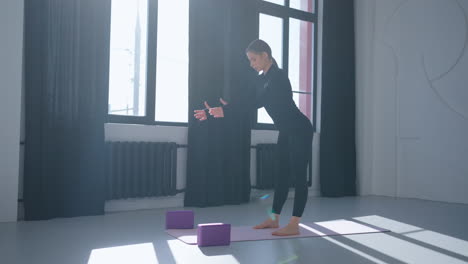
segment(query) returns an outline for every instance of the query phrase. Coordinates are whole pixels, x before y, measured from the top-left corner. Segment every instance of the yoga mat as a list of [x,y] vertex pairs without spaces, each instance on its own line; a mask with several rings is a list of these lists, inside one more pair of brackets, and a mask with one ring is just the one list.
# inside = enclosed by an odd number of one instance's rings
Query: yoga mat
[[[300,238],[311,237],[333,236],[344,235],[361,234],[385,232],[389,232],[389,230],[365,225],[356,222],[345,220],[335,220],[329,221],[300,224],[300,235],[292,236],[274,236],[270,234],[277,229],[253,229],[252,226],[232,226],[231,231],[231,242],[263,240]],[[165,231],[170,235],[188,244],[193,245],[197,245],[197,229],[169,229]]]

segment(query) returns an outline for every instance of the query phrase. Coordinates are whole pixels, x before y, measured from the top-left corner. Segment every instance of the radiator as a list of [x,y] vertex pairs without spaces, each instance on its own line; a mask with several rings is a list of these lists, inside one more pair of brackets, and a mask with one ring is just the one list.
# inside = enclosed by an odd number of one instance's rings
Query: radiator
[[[277,144],[259,144],[255,146],[256,150],[256,184],[255,189],[273,189],[275,185],[275,180],[279,173],[279,154]],[[308,186],[311,187],[312,181],[311,160],[309,160],[308,173]],[[290,177],[290,187],[294,187],[294,181],[293,177]]]
[[175,195],[177,193],[176,186],[177,150],[177,143],[162,142],[106,142],[106,154],[107,168],[106,172],[107,190],[107,200]]

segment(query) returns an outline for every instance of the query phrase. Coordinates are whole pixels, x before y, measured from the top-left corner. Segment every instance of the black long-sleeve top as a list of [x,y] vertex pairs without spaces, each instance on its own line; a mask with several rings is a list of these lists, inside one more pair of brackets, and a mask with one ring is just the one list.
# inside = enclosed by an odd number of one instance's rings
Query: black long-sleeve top
[[247,107],[247,111],[254,111],[258,108],[264,107],[274,122],[275,126],[280,132],[295,133],[313,132],[312,126],[308,118],[299,110],[294,101],[290,82],[287,75],[284,71],[273,64],[270,68],[267,73],[259,76],[259,83],[256,88],[256,94],[250,102],[241,106],[235,102],[233,102],[223,107],[225,116],[229,116],[232,112],[232,108]]

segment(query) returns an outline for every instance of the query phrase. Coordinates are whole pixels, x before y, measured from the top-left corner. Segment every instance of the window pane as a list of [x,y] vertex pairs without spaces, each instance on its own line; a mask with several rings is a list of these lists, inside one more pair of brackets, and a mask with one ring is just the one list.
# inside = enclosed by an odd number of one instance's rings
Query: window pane
[[260,14],[259,23],[259,38],[267,42],[272,50],[272,55],[275,59],[281,69],[283,65],[282,58],[283,60],[283,19],[281,18],[264,14]]
[[263,1],[274,3],[280,5],[284,5],[284,0],[265,0]]
[[[313,40],[314,36],[313,30],[314,30],[313,23],[290,18],[289,55],[289,67],[288,74],[293,90],[311,93],[314,80],[313,81],[314,63],[314,44]],[[303,113],[307,115],[310,120],[311,114],[311,103],[312,96],[300,96],[295,93],[295,99],[298,99],[297,104]],[[300,101],[298,97],[302,98]]]
[[[282,56],[283,58],[283,19],[276,17],[264,14],[260,14],[259,21],[259,38],[267,42],[270,46],[272,50],[272,55],[275,59],[281,68],[283,64]],[[272,124],[273,122],[267,113],[264,108],[258,109],[258,117],[257,119],[258,123],[263,123]]]
[[156,96],[156,115],[155,119],[158,121],[179,122],[188,122],[188,61],[189,13],[189,0],[179,0],[175,1],[158,1],[158,20],[157,55]]
[[290,7],[293,8],[308,12],[314,12],[314,0],[290,0]]
[[110,51],[109,94],[109,114],[121,115],[144,116],[146,111],[145,107],[146,95],[146,66],[147,20],[147,8],[148,4],[147,0],[127,1],[129,0],[112,0]]

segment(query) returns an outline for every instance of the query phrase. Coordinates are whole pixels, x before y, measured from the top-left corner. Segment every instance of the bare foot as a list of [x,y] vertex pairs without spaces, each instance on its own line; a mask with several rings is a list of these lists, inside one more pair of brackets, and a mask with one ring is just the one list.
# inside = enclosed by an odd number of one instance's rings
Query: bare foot
[[298,235],[300,234],[299,230],[299,226],[296,224],[289,223],[288,225],[272,233],[272,235],[279,236],[291,236]]
[[253,227],[255,229],[275,228],[278,228],[279,226],[278,220],[276,220],[276,221],[270,218],[269,218],[262,223]]

